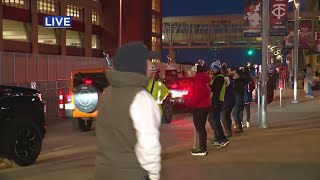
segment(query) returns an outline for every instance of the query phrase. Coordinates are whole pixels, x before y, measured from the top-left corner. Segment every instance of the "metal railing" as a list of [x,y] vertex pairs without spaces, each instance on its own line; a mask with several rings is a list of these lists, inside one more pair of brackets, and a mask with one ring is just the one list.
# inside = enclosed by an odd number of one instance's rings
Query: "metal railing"
[[58,90],[61,89],[65,92],[69,92],[69,87],[70,75],[73,70],[101,68],[107,67],[105,59],[101,58],[85,57],[63,56],[35,54],[14,53],[0,52],[0,85],[8,85],[24,87],[31,87],[31,82],[36,82],[36,89],[41,92],[43,101],[45,102],[47,109],[47,117],[51,119],[58,117]]

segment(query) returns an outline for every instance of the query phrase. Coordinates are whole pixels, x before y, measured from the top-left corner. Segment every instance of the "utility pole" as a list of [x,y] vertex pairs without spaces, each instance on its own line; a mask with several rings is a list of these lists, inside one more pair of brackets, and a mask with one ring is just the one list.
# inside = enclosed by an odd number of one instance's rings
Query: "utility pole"
[[261,95],[262,93],[261,112],[261,120],[259,123],[259,127],[262,128],[267,128],[267,122],[266,124],[267,118],[267,86],[268,70],[267,72],[268,66],[267,67],[268,57],[268,51],[269,31],[269,0],[263,0],[262,8],[263,6],[262,15],[262,90]]
[[121,47],[122,43],[122,0],[119,0],[119,38],[118,36],[119,41],[118,43],[119,49]]
[[297,100],[298,91],[297,93],[298,86],[298,82],[297,78],[298,74],[298,59],[299,39],[299,21],[300,7],[299,0],[294,0],[295,15],[294,28],[294,46],[293,50],[294,58],[293,56],[294,62],[294,101],[293,99],[292,103],[299,103],[298,98]]

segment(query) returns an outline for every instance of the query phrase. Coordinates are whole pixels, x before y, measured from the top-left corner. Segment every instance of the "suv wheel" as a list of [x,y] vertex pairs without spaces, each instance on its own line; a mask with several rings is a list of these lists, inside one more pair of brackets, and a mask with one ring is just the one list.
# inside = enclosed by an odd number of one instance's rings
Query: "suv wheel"
[[163,103],[162,108],[163,112],[162,117],[162,121],[165,123],[171,123],[173,114],[173,105],[170,100],[170,98],[167,98]]
[[91,118],[87,119],[81,118],[76,118],[78,119],[73,119],[73,127],[78,130],[80,130],[84,132],[89,131],[92,129],[93,121],[93,119]]
[[38,157],[40,153],[42,145],[42,141],[43,139],[38,125],[31,121],[21,121],[23,122],[19,122],[16,130],[14,142],[13,142],[11,147],[10,148],[10,154],[8,158],[3,161],[10,167],[18,165],[19,166],[26,166],[30,165],[34,163]]

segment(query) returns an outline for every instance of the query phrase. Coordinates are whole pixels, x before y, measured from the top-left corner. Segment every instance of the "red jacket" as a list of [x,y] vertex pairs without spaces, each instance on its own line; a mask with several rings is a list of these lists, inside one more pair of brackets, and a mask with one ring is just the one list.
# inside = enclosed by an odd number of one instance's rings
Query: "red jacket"
[[211,91],[209,86],[211,79],[209,75],[205,72],[200,72],[199,74],[198,72],[192,80],[192,83],[188,92],[188,95],[186,99],[186,106],[193,108],[207,108],[211,106],[211,100],[210,95]]

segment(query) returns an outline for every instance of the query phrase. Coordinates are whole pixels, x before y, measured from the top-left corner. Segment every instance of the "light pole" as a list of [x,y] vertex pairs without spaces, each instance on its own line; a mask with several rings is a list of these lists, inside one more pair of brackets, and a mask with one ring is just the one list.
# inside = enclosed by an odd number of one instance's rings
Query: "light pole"
[[298,63],[299,59],[298,57],[299,39],[299,21],[300,7],[299,0],[294,0],[295,13],[294,30],[294,49],[293,47],[294,54],[293,60],[294,58],[294,101],[293,99],[292,103],[299,103],[298,98],[297,100],[298,82],[297,78],[298,74]]
[[118,36],[119,39],[118,45],[119,44],[118,46],[121,47],[122,43],[122,0],[119,0],[119,38]]
[[261,95],[262,93],[261,104],[261,120],[259,123],[259,127],[262,128],[267,128],[267,122],[266,124],[267,118],[267,82],[268,74],[267,70],[268,52],[269,30],[269,0],[263,0],[262,8],[263,6],[262,15],[262,63],[262,90]]

